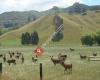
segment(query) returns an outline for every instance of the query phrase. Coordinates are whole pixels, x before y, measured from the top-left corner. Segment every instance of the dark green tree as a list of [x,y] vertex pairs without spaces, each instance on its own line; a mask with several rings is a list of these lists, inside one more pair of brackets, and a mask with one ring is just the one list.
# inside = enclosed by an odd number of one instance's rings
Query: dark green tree
[[53,36],[52,41],[61,41],[59,40],[63,39],[63,32],[59,32],[57,33]]
[[2,35],[2,29],[0,29],[0,35]]
[[30,42],[33,46],[34,44],[35,38],[34,37],[34,33],[31,33],[31,38]]
[[100,31],[98,31],[95,36],[94,39],[95,37],[95,43],[100,46]]
[[81,39],[82,44],[85,45],[92,46],[94,44],[94,40],[93,36],[89,35],[85,35],[87,36],[82,36]]
[[27,44],[25,42],[25,35],[26,34],[22,33],[21,40],[21,44],[23,45]]
[[25,44],[29,45],[30,43],[30,38],[31,40],[30,33],[26,32],[24,36],[25,36],[24,40],[25,38]]
[[37,45],[39,41],[39,37],[37,31],[34,31],[33,36],[34,34],[33,38],[35,46],[36,45]]

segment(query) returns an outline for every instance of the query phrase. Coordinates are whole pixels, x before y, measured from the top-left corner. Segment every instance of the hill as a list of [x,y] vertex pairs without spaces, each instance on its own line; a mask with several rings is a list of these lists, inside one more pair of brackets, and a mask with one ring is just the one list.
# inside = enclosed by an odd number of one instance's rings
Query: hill
[[[52,42],[51,41],[51,45],[67,45],[69,46],[74,45],[78,45],[82,44],[80,42],[80,37],[85,34],[89,34],[89,33],[97,31],[99,28],[100,30],[100,12],[90,11],[86,13],[88,14],[87,15],[73,14],[73,15],[62,13],[57,14],[62,17],[64,22],[64,39],[59,42],[54,43]],[[20,38],[22,33],[25,32],[30,32],[30,33],[34,31],[35,29],[38,33],[40,38],[40,44],[45,42],[48,38],[49,37],[51,36],[54,31],[54,27],[53,20],[54,14],[50,14],[52,15],[47,15],[40,18],[35,21],[31,22],[28,24],[20,28],[9,32],[4,34],[5,35],[0,36],[0,43],[3,47],[5,44],[5,46],[9,45],[7,46],[17,46],[21,45],[20,42]]]
[[93,10],[100,10],[100,5],[89,6],[84,4],[76,3],[73,4],[73,5],[66,8],[62,8],[55,6],[52,8],[48,10],[39,12],[37,11],[32,10],[30,11],[19,11],[5,12],[1,14],[0,15],[0,28],[3,27],[10,28],[21,27],[21,26],[37,19],[44,15],[52,14],[57,13],[83,13],[87,11],[91,10],[95,11]]

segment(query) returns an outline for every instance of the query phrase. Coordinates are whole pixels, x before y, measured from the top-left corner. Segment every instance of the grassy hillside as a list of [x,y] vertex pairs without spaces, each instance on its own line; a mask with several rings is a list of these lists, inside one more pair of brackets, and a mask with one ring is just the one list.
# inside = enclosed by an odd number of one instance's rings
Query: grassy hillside
[[[78,45],[82,44],[80,42],[80,37],[85,34],[89,34],[90,33],[98,30],[99,28],[100,30],[100,12],[88,12],[87,15],[81,16],[83,15],[71,15],[63,13],[60,13],[59,16],[61,16],[63,18],[64,22],[64,39],[59,42],[53,43],[52,41],[50,45],[68,45],[68,46],[72,45],[70,46],[74,45]],[[7,33],[1,36],[0,37],[0,41],[1,45],[5,46],[9,45],[10,46],[14,46],[21,45],[20,42],[20,38],[22,33],[25,32],[31,32],[35,30],[39,33],[40,40],[40,44],[45,42],[50,36],[54,31],[53,19],[54,15],[52,14],[50,15],[44,16],[39,19],[24,26],[18,29]]]

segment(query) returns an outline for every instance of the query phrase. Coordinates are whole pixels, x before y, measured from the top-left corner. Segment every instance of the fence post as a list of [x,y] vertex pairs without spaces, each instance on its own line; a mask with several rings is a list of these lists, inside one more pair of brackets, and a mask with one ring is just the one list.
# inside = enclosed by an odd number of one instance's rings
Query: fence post
[[42,67],[42,63],[40,63],[40,80],[43,80],[43,76]]
[[0,76],[2,73],[2,63],[0,63]]

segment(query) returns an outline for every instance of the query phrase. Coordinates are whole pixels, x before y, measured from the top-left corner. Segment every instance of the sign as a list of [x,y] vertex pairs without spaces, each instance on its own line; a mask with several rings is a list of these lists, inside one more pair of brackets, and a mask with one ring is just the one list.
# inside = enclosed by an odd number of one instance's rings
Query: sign
[[34,54],[35,52],[37,56],[41,56],[42,55],[44,51],[43,48],[39,47],[38,47],[34,50]]

